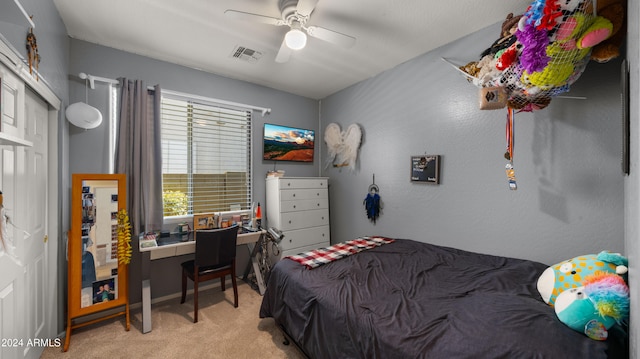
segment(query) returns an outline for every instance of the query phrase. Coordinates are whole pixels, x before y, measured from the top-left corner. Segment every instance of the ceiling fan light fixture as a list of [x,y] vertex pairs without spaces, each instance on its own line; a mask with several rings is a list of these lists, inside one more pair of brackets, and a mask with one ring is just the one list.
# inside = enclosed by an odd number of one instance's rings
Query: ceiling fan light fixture
[[306,46],[307,38],[305,33],[299,29],[292,28],[285,36],[285,40],[287,47],[293,50],[298,50],[302,49]]

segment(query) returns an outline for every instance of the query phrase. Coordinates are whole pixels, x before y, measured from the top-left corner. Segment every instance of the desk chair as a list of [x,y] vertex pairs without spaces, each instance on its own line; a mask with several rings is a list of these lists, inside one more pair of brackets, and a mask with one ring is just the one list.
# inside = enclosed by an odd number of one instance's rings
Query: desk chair
[[228,228],[208,230],[197,230],[195,234],[195,259],[182,263],[182,291],[181,304],[185,302],[187,283],[187,277],[191,279],[194,283],[194,323],[198,322],[198,286],[200,282],[220,278],[221,284],[221,290],[225,292],[225,276],[230,275],[232,280],[234,295],[234,307],[238,307],[238,293],[237,289],[235,267],[236,246],[238,227],[234,226]]

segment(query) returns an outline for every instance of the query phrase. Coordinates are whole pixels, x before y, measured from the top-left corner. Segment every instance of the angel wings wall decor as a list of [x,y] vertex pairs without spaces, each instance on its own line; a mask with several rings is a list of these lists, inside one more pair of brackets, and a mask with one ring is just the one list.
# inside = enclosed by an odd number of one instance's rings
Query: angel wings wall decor
[[328,150],[328,163],[326,164],[332,163],[334,167],[348,167],[351,171],[355,170],[355,167],[362,136],[362,132],[360,126],[356,124],[349,125],[346,130],[342,131],[339,125],[335,123],[331,123],[326,127],[324,137]]

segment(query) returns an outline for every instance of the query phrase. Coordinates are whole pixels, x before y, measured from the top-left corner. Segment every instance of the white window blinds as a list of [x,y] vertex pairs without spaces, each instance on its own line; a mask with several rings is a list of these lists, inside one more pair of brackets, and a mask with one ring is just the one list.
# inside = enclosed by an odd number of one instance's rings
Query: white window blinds
[[162,145],[164,217],[249,209],[251,202],[251,109],[242,109],[177,95],[163,95],[161,108],[162,114]]

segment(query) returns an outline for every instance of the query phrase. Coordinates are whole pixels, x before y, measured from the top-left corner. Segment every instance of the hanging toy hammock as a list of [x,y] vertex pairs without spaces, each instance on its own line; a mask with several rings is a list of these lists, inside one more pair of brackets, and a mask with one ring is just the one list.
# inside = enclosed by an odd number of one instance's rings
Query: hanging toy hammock
[[379,217],[381,209],[381,199],[379,193],[379,187],[375,183],[375,175],[373,175],[373,183],[369,186],[367,195],[363,202],[365,207],[368,219],[375,224],[378,217]]
[[502,101],[502,106],[493,106],[485,109],[495,109],[507,106],[513,110],[530,112],[544,108],[550,103],[552,98],[569,91],[570,87],[581,75],[590,59],[591,48],[612,35],[613,24],[607,19],[596,15],[593,0],[578,1],[534,0],[521,16],[508,15],[503,26],[501,37],[480,55],[481,59],[459,67],[471,83],[487,92],[487,102]]

